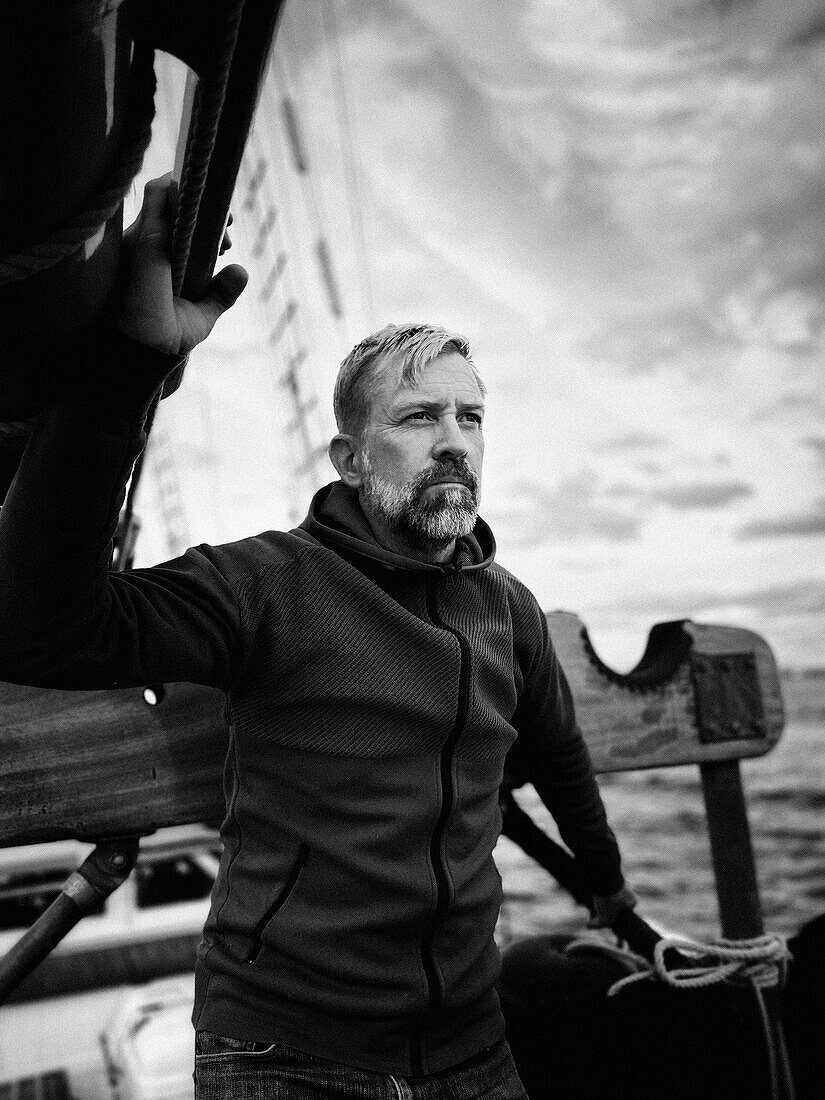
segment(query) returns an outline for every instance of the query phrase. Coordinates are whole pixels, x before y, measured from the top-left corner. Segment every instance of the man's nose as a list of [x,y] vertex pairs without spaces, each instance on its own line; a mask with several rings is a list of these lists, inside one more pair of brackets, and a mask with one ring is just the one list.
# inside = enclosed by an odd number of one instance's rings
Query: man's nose
[[439,458],[445,455],[453,455],[459,457],[465,457],[468,452],[467,444],[458,422],[454,417],[447,417],[439,422],[440,431],[433,448],[434,457]]

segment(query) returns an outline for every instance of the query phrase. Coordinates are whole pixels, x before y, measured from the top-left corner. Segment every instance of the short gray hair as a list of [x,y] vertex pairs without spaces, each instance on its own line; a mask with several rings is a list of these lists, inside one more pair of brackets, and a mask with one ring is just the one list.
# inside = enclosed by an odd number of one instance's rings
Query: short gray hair
[[395,359],[401,358],[401,382],[415,386],[424,367],[442,353],[455,351],[466,359],[472,370],[482,396],[487,392],[470,355],[469,343],[465,337],[436,325],[408,323],[403,325],[389,324],[366,338],[356,345],[342,362],[335,385],[333,403],[338,431],[358,436],[369,419],[371,388],[382,369]]

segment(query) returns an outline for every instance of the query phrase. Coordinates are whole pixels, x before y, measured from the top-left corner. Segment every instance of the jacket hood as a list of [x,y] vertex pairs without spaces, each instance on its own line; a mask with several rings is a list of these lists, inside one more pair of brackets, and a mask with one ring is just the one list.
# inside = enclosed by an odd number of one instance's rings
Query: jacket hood
[[354,555],[389,569],[418,573],[443,573],[458,569],[476,570],[487,568],[494,560],[496,542],[487,523],[478,517],[472,534],[458,540],[453,560],[447,564],[425,562],[388,550],[379,544],[360,505],[358,492],[339,481],[327,485],[316,493],[311,502],[308,515],[299,528],[325,545],[340,552],[345,556]]

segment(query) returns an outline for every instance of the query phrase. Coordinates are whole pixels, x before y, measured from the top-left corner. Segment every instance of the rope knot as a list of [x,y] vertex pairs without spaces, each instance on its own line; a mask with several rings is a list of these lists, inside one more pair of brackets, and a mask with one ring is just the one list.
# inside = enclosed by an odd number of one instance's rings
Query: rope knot
[[[791,956],[785,938],[774,934],[766,934],[752,939],[736,940],[718,939],[706,944],[679,936],[664,937],[655,945],[653,962],[644,969],[619,980],[608,990],[608,995],[614,995],[627,985],[638,980],[656,978],[675,989],[696,989],[727,981],[732,983],[760,988],[766,988],[784,985]],[[671,967],[667,957],[667,952],[676,952],[688,961],[688,965]]]

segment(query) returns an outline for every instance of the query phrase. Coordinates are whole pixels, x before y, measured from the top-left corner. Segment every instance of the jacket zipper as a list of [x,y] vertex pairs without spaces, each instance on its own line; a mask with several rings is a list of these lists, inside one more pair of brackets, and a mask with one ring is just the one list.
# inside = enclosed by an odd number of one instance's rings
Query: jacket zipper
[[306,842],[302,842],[296,860],[284,885],[274,901],[263,914],[252,935],[249,953],[245,961],[250,964],[256,960],[262,949],[262,939],[264,930],[284,905],[294,889],[307,860],[309,852],[309,846]]
[[[433,625],[453,635],[459,643],[461,659],[456,716],[452,730],[441,749],[440,764],[441,807],[430,841],[430,860],[436,881],[437,893],[436,907],[422,938],[421,956],[428,987],[428,1016],[435,1014],[441,1006],[443,994],[435,965],[433,947],[435,934],[444,916],[449,903],[449,886],[446,868],[441,855],[441,842],[456,799],[452,781],[452,760],[457,742],[465,726],[469,710],[470,686],[470,650],[468,642],[459,631],[445,623],[438,612],[436,600],[436,582],[430,582],[427,592],[427,611]],[[422,1036],[420,1026],[413,1035],[411,1047],[411,1066],[414,1073],[419,1075],[423,1072],[422,1057]]]

